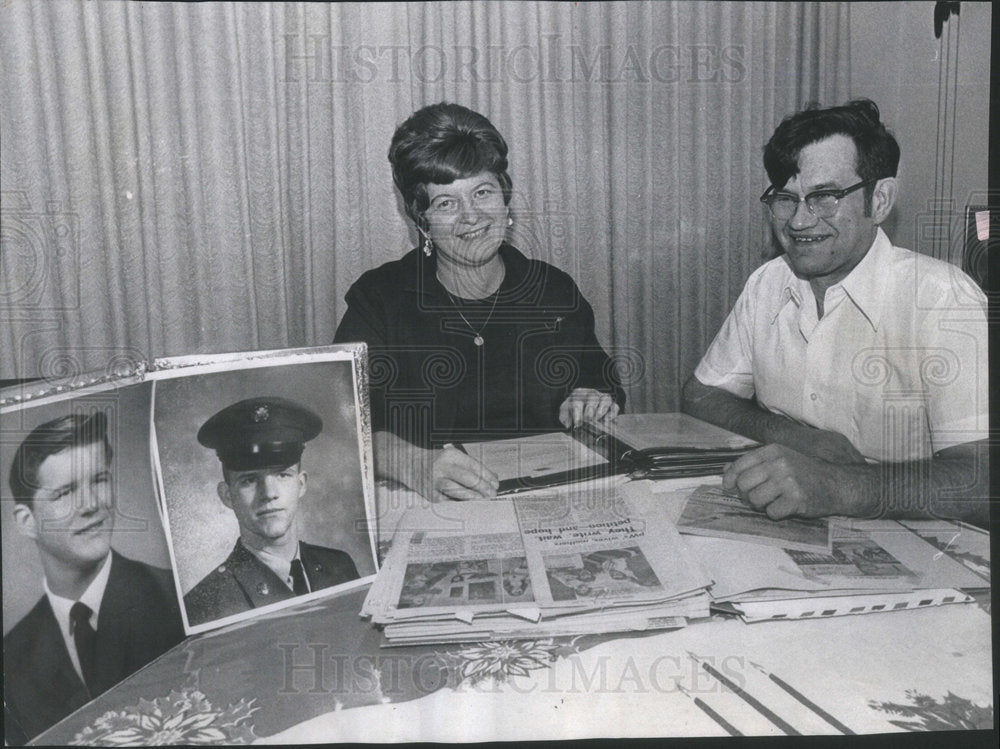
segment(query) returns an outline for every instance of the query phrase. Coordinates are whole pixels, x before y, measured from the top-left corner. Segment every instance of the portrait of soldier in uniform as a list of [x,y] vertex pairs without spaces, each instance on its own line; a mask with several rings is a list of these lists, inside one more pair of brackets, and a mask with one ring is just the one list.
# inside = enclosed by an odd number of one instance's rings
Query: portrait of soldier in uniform
[[344,551],[313,544],[300,540],[300,505],[308,496],[308,475],[301,463],[305,445],[323,430],[322,418],[301,403],[279,397],[266,396],[242,400],[227,406],[210,417],[200,428],[196,437],[202,446],[214,450],[221,464],[221,479],[214,488],[219,501],[234,514],[239,526],[239,536],[230,554],[183,596],[189,624],[196,625],[266,606],[357,579],[360,575],[351,555]]

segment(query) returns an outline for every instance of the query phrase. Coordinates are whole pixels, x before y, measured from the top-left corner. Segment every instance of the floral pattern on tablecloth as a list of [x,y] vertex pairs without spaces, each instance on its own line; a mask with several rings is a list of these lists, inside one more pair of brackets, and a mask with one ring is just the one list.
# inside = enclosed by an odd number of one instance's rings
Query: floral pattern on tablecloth
[[464,683],[475,685],[486,682],[503,683],[516,676],[529,676],[531,671],[548,668],[559,658],[579,652],[578,642],[581,637],[573,637],[564,642],[559,642],[552,638],[537,640],[516,640],[474,643],[438,654],[451,676],[450,683],[454,686]]
[[919,693],[915,690],[907,690],[906,694],[910,701],[910,705],[872,700],[868,703],[872,708],[907,718],[907,720],[889,720],[893,725],[911,731],[919,731],[989,729],[993,727],[993,706],[980,706],[967,699],[958,696],[949,691],[942,700],[936,700],[931,696]]
[[183,689],[152,700],[144,699],[119,711],[108,711],[77,733],[70,744],[107,746],[164,745],[247,744],[256,739],[250,717],[258,709],[252,705],[255,700],[242,700],[225,708],[215,708],[203,693],[192,689]]

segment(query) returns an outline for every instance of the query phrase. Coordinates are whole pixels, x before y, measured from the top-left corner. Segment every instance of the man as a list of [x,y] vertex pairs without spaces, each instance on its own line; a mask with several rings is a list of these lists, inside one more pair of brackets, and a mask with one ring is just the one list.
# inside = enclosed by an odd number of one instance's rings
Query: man
[[827,109],[810,108],[785,119],[765,147],[764,161],[771,185],[760,199],[769,207],[773,233],[785,253],[754,271],[723,326],[684,388],[683,411],[767,444],[735,461],[724,474],[724,484],[773,518],[838,514],[861,517],[948,517],[988,524],[987,426],[988,422],[986,300],[974,282],[952,265],[893,246],[880,227],[891,211],[897,190],[898,143],[886,129],[873,102],[862,100]]
[[351,557],[343,551],[317,546],[300,541],[297,520],[299,502],[307,489],[307,476],[300,463],[305,444],[322,431],[322,419],[303,405],[282,398],[266,397],[240,401],[219,411],[204,423],[198,433],[199,443],[215,450],[222,464],[223,479],[216,487],[219,500],[235,514],[241,533],[230,556],[183,597],[190,624],[194,625],[236,614],[356,579],[359,575]]
[[42,598],[4,639],[5,740],[11,744],[23,744],[181,641],[184,633],[171,573],[124,557],[111,549],[115,502],[112,456],[105,415],[99,411],[90,415],[74,414],[47,422],[33,430],[16,450],[10,474],[16,529],[36,544],[44,572]]

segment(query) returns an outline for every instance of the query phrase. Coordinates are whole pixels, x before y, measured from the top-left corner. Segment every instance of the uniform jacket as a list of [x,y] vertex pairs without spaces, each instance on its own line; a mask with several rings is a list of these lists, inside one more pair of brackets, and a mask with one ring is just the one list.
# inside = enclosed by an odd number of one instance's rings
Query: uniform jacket
[[88,690],[74,668],[47,596],[43,596],[28,614],[5,636],[3,641],[5,718],[4,725],[5,740],[11,744],[23,744],[183,640],[184,633],[171,573],[124,557],[113,551],[108,583],[99,609],[96,652],[97,682],[92,692]]
[[[281,579],[237,540],[232,552],[224,562],[204,578],[183,597],[189,623],[196,625],[296,597]],[[300,555],[312,592],[359,578],[355,564],[346,552],[300,542]]]

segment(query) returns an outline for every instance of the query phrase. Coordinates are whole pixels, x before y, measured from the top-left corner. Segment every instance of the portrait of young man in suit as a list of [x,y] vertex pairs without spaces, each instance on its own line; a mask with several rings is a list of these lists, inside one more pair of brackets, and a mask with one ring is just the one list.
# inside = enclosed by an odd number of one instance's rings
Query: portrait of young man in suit
[[215,450],[222,465],[222,479],[215,488],[220,501],[234,513],[239,525],[239,535],[231,554],[183,597],[189,624],[197,625],[304,595],[359,578],[359,574],[351,555],[341,550],[307,543],[299,538],[299,503],[306,493],[309,477],[300,464],[305,443],[322,432],[322,418],[299,403],[279,397],[259,397],[236,402],[210,417],[198,431],[198,442]]
[[34,737],[183,640],[184,632],[170,571],[127,558],[111,548],[116,512],[115,479],[112,471],[113,449],[107,435],[107,418],[101,410],[88,415],[76,413],[40,424],[22,441],[14,456],[9,478],[17,531],[34,542],[44,571],[43,596],[4,638],[4,731],[7,744],[21,744]]

